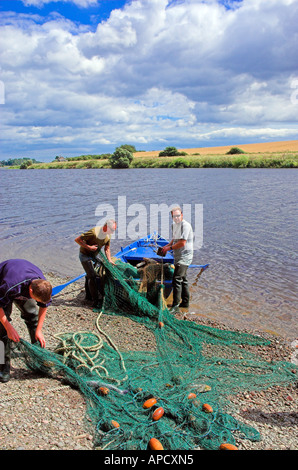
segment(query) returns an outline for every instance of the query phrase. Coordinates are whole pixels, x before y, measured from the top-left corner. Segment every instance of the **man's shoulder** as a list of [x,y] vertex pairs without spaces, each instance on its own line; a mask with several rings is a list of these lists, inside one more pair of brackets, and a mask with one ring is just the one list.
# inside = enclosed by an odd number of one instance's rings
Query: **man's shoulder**
[[97,226],[94,228],[94,232],[97,239],[102,241],[105,245],[106,244],[110,242],[110,235],[105,232],[104,233],[103,226]]
[[182,221],[182,225],[185,227],[192,228],[191,224],[187,221],[184,219]]

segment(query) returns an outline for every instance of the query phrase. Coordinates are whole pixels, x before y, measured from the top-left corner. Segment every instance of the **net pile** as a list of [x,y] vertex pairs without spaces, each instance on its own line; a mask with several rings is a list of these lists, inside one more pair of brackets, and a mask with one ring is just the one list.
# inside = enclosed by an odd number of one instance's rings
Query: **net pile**
[[[86,399],[88,420],[93,428],[95,448],[114,450],[147,450],[150,438],[157,438],[165,450],[218,449],[222,443],[234,444],[240,439],[261,440],[258,431],[234,418],[229,397],[240,391],[261,390],[276,384],[289,384],[297,380],[295,373],[296,366],[286,362],[270,363],[258,357],[257,348],[267,342],[259,337],[239,332],[225,331],[183,320],[179,320],[169,313],[164,300],[164,287],[163,280],[170,279],[173,273],[172,268],[163,266],[159,275],[161,283],[148,281],[148,265],[142,270],[117,261],[117,265],[112,265],[102,256],[105,273],[105,296],[102,312],[98,313],[96,324],[98,332],[79,332],[57,335],[58,344],[54,352],[46,350],[21,340],[20,347],[30,368],[66,382],[79,389]],[[100,330],[98,319],[102,314],[123,315],[142,324],[150,330],[156,341],[156,350],[151,352],[143,351],[122,351]],[[157,414],[161,414],[160,419],[155,419]]]

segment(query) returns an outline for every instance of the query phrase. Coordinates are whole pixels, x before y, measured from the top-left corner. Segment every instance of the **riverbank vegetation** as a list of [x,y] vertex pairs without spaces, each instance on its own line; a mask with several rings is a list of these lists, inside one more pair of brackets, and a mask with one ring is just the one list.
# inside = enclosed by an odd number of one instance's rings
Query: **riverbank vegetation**
[[238,147],[232,147],[223,151],[220,147],[218,153],[212,153],[208,154],[208,149],[203,149],[204,153],[200,155],[200,149],[189,149],[182,152],[173,147],[167,147],[163,151],[157,152],[146,152],[136,151],[135,146],[125,145],[116,148],[114,154],[84,155],[69,158],[57,157],[51,163],[46,163],[30,162],[30,165],[21,165],[9,166],[9,168],[34,169],[95,169],[118,168],[230,168],[298,168],[298,151],[287,150],[281,151],[259,152],[247,152]]

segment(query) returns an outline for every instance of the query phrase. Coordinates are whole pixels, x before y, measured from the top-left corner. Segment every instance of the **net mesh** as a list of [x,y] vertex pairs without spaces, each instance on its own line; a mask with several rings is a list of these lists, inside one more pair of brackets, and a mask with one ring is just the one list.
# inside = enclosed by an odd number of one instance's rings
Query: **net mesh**
[[[164,299],[165,283],[173,274],[172,266],[158,265],[148,262],[140,269],[118,261],[113,265],[101,254],[104,271],[104,302],[102,311],[97,313],[96,330],[61,334],[57,335],[57,346],[53,352],[22,340],[19,344],[27,364],[32,369],[72,385],[82,393],[86,402],[86,415],[93,431],[95,448],[114,450],[147,450],[150,438],[157,438],[165,450],[218,449],[222,443],[235,444],[239,439],[260,440],[261,436],[257,430],[233,417],[230,397],[237,392],[265,389],[273,385],[289,384],[296,381],[297,367],[293,364],[281,361],[274,363],[259,358],[258,347],[269,342],[259,337],[245,333],[223,330],[175,318],[168,310]],[[156,341],[156,349],[152,351],[121,351],[98,325],[101,314],[122,315],[142,324],[152,332]],[[155,419],[157,411],[163,415],[160,419]],[[152,406],[145,408],[144,403],[149,401]]]

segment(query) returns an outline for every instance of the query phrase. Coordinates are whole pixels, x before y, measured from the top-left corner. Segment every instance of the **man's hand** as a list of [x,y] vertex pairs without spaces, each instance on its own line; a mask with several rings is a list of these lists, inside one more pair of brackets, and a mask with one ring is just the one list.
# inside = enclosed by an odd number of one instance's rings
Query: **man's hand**
[[90,246],[88,245],[87,247],[89,251],[97,251],[98,249],[98,245],[94,245]]
[[169,246],[165,246],[159,249],[160,256],[165,256],[167,252],[168,251],[172,248]]
[[45,339],[41,331],[36,330],[35,337],[35,339],[39,341],[41,345],[42,348],[45,348]]
[[6,331],[7,331],[7,335],[9,339],[15,342],[19,342],[20,340],[19,334],[17,332],[12,325],[9,324]]

